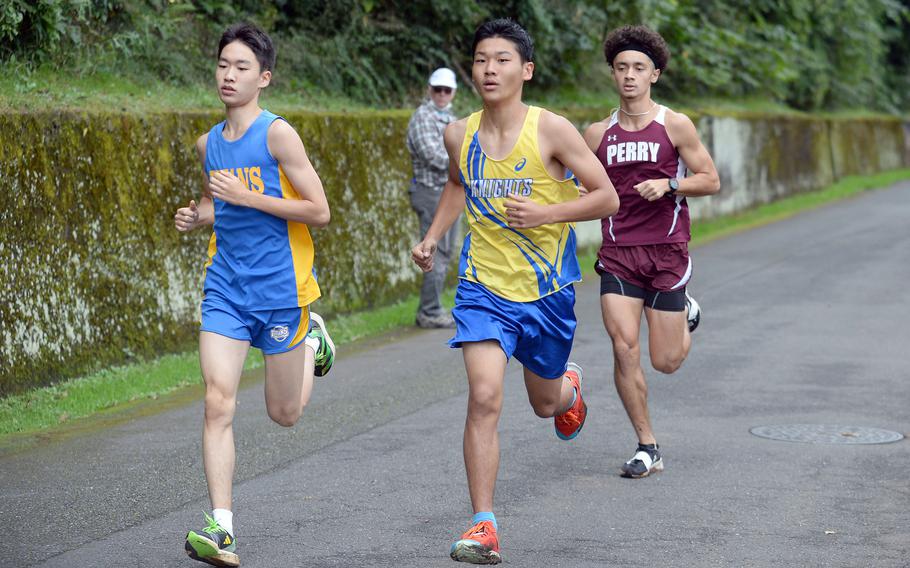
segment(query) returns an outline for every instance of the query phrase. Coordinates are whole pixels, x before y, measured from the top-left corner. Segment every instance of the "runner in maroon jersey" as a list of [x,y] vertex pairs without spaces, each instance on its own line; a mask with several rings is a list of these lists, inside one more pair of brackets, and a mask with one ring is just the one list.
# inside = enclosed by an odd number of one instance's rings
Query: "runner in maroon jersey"
[[691,232],[686,198],[715,194],[719,189],[719,179],[712,160],[689,118],[651,100],[651,85],[656,83],[670,56],[665,40],[657,33],[643,26],[627,26],[611,31],[603,47],[621,98],[619,109],[602,121],[591,125],[585,133],[586,141],[602,162],[619,195],[621,204],[617,214],[602,220],[603,243],[595,266],[601,277],[601,305],[605,327],[613,342],[615,384],[640,442],[634,456],[621,467],[623,477],[641,478],[664,467],[651,426],[647,403],[647,386],[640,360],[639,334],[642,310],[648,323],[651,366],[662,373],[674,373],[686,358],[691,344],[690,332],[699,324],[699,306],[685,291],[693,268],[687,246]]

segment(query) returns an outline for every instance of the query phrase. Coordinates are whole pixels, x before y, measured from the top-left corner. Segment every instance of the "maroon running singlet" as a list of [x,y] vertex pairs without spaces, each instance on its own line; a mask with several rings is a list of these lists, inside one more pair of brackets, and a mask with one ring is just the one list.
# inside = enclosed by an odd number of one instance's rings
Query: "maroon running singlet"
[[681,178],[685,176],[686,167],[669,137],[665,128],[666,107],[661,106],[654,120],[640,131],[628,131],[619,126],[618,111],[613,114],[596,154],[604,166],[619,196],[620,206],[617,214],[602,220],[603,247],[676,243],[684,243],[690,241],[690,220],[685,197],[667,195],[653,202],[649,202],[634,189],[635,184],[651,179]]

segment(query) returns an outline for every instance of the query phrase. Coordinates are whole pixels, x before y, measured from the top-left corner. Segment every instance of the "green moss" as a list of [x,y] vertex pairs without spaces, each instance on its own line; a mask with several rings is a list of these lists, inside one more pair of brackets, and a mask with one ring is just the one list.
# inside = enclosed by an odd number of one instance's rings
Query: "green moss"
[[755,134],[752,138],[754,146],[760,149],[758,164],[764,168],[764,181],[771,190],[766,201],[770,201],[779,197],[801,191],[808,191],[832,183],[830,154],[828,148],[828,128],[825,122],[808,118],[794,117],[789,119],[780,118],[760,120],[749,120]]
[[[186,346],[194,334],[192,322],[197,295],[196,279],[184,275],[199,273],[196,251],[203,243],[201,238],[180,239],[169,225],[171,203],[177,203],[176,194],[186,191],[183,184],[167,182],[182,175],[170,143],[172,127],[158,130],[138,120],[121,116],[56,113],[0,116],[0,131],[16,135],[0,137],[4,159],[0,165],[0,176],[13,183],[2,214],[0,261],[5,268],[3,280],[14,285],[0,288],[0,302],[7,307],[0,314],[3,341],[0,350],[0,394],[46,383],[116,362],[145,357]],[[183,118],[171,117],[174,126]]]
[[902,142],[904,138],[902,123],[897,120],[883,120],[867,119],[845,120],[830,120],[831,149],[835,172],[838,177],[849,175],[867,174],[886,169],[892,169],[900,166],[903,160],[904,148]]
[[[2,344],[0,348],[0,394],[51,382],[120,362],[139,359],[187,346],[195,337],[208,229],[182,236],[173,229],[173,210],[200,194],[200,168],[192,143],[222,117],[214,113],[131,115],[63,112],[0,116],[0,176],[10,184],[9,198],[0,209],[0,262],[3,281],[13,283],[0,289]],[[316,265],[324,295],[317,309],[334,314],[390,303],[416,290],[419,273],[409,262],[409,248],[417,238],[417,223],[406,197],[411,167],[404,141],[408,112],[344,114],[286,113],[286,118],[297,128],[322,179],[334,214],[330,227],[313,231],[317,249]]]

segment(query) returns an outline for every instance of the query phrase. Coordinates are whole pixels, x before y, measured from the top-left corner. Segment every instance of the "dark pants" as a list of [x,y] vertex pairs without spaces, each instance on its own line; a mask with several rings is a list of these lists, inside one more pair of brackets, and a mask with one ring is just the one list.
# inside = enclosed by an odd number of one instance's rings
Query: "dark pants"
[[[456,250],[459,234],[460,216],[448,232],[438,241],[433,270],[424,274],[417,315],[427,317],[438,317],[444,313],[440,298],[449,264]],[[431,224],[441,195],[441,191],[435,191],[418,184],[412,184],[409,193],[411,205],[418,216],[420,224],[420,240],[424,237]]]

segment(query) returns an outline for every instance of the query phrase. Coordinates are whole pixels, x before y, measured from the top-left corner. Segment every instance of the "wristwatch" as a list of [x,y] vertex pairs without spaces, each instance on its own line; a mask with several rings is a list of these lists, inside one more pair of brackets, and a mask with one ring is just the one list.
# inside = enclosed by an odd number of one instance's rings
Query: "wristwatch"
[[671,196],[675,195],[679,188],[679,183],[677,178],[671,178],[668,180],[669,190],[666,194]]

